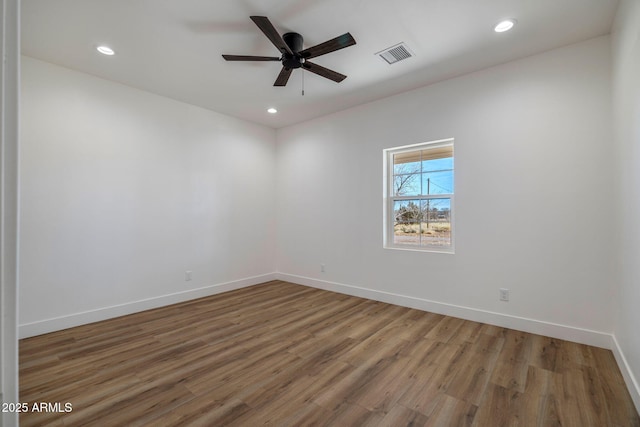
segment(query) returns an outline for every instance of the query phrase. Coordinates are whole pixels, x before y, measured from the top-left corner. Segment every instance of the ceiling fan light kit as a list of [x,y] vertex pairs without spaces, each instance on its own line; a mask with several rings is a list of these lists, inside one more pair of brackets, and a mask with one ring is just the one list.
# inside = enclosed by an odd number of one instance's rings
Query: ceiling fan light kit
[[349,32],[310,48],[303,49],[303,37],[299,33],[291,32],[286,33],[281,36],[266,16],[251,16],[250,18],[281,53],[281,57],[274,57],[222,54],[223,58],[228,61],[277,61],[282,62],[282,68],[273,86],[286,86],[293,69],[302,68],[320,76],[339,83],[348,76],[309,61],[310,59],[357,44],[355,40]]

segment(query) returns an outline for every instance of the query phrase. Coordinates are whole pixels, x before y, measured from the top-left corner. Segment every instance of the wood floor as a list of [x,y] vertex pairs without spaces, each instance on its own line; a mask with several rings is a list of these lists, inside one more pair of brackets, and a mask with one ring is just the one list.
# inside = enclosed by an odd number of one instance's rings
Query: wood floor
[[[611,352],[607,350],[277,281],[223,294],[20,341],[20,402],[58,402],[60,412],[27,412],[20,416],[21,426],[255,426],[260,425],[297,426],[318,425],[341,426],[640,426],[639,418]],[[64,403],[72,403],[72,412],[64,412]]]

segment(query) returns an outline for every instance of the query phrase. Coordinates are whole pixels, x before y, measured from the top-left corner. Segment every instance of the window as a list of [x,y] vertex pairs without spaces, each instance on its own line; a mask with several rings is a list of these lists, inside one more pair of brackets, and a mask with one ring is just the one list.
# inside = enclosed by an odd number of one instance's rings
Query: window
[[448,252],[453,252],[454,174],[453,139],[443,140],[384,150],[385,176],[385,206],[384,211],[385,223],[384,246],[388,248],[396,248]]

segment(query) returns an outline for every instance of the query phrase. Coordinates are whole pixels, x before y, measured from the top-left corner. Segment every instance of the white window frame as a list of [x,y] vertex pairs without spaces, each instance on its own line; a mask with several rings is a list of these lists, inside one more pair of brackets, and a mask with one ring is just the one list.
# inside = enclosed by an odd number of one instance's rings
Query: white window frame
[[[455,249],[455,210],[454,206],[455,202],[454,198],[455,192],[455,151],[453,156],[454,160],[453,175],[454,173],[453,193],[426,195],[398,196],[394,195],[394,165],[393,156],[396,154],[448,146],[454,148],[454,138],[445,139],[420,143],[385,149],[383,151],[383,245],[384,249],[395,249],[425,252],[433,252],[453,254]],[[450,199],[450,222],[451,244],[447,247],[432,245],[419,246],[398,244],[394,243],[394,202],[401,200],[418,200],[441,199],[444,198]]]

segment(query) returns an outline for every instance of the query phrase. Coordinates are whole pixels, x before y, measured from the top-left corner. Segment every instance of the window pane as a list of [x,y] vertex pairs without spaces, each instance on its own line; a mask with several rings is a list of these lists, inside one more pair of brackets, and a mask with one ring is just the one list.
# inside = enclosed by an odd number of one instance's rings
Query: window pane
[[393,155],[394,173],[403,173],[401,172],[397,172],[395,168],[402,165],[406,165],[413,170],[420,170],[420,163],[423,159],[419,151],[409,151],[411,152],[397,153]]
[[420,245],[420,222],[422,215],[420,200],[410,200],[406,201],[394,201],[394,244],[413,245]]
[[413,196],[420,195],[421,191],[421,183],[420,179],[421,175],[420,173],[414,173],[410,174],[394,175],[394,196]]
[[394,183],[393,194],[402,196],[411,195],[420,195],[420,178],[421,166],[419,152],[417,156],[408,156],[405,154],[398,154],[394,155],[393,185]]
[[420,229],[421,237],[420,244],[423,246],[432,246],[451,247],[451,200],[448,198],[436,198],[438,199],[421,200],[421,222]]
[[450,171],[432,172],[422,174],[422,194],[426,195],[439,194],[453,194],[453,171],[449,170]]
[[413,173],[419,173],[421,170],[421,164],[419,156],[415,158],[409,159],[398,158],[399,155],[394,155],[394,169],[393,171],[394,175],[400,174]]
[[453,157],[446,157],[448,158],[443,158],[432,160],[424,160],[422,163],[422,171],[425,172],[443,170],[453,170]]

